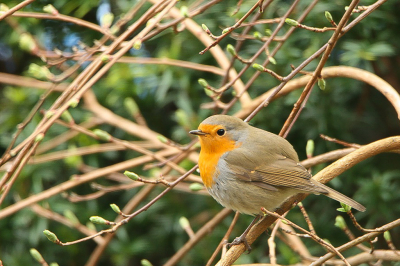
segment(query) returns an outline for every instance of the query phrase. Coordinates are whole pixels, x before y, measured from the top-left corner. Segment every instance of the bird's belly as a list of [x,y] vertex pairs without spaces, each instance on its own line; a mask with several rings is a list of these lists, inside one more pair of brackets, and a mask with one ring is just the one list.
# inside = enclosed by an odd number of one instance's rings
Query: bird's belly
[[215,200],[225,207],[226,207],[244,214],[253,215],[258,215],[261,211],[261,206],[273,212],[277,208],[288,198],[296,193],[295,190],[283,188],[276,191],[272,191],[261,188],[249,182],[243,182],[227,175],[221,174],[215,181],[212,187],[209,187],[208,190]]

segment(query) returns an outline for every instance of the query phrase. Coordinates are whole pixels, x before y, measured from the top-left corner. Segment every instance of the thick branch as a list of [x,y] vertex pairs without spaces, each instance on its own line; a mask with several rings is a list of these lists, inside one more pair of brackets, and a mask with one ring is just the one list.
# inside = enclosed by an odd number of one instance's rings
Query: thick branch
[[[366,159],[378,154],[400,148],[400,136],[395,136],[393,137],[385,138],[361,147],[328,166],[316,174],[313,178],[321,183],[325,183],[331,180],[348,169],[349,169],[358,163]],[[255,225],[250,231],[246,239],[250,245],[277,219],[271,216],[266,216],[263,220]],[[246,250],[245,245],[241,244],[232,247],[223,258],[219,261],[218,266],[226,265],[230,265],[237,260],[242,253]],[[307,195],[305,194],[298,194],[284,203],[276,212],[282,215],[285,212],[292,208],[293,203],[302,201]]]
[[[332,67],[327,67],[323,69],[321,74],[323,79],[327,79],[337,77],[346,77],[358,80],[366,83],[372,86],[382,93],[389,101],[393,105],[400,119],[400,97],[398,93],[391,85],[381,78],[375,74],[364,70],[353,67],[343,66],[334,66]],[[294,90],[301,88],[306,85],[311,78],[310,76],[304,76],[297,79],[294,79],[288,82],[283,88],[272,100],[274,100],[285,95]],[[247,106],[246,106],[234,115],[241,118],[246,117],[251,112],[274,92],[275,88],[272,88],[267,92],[256,98]]]

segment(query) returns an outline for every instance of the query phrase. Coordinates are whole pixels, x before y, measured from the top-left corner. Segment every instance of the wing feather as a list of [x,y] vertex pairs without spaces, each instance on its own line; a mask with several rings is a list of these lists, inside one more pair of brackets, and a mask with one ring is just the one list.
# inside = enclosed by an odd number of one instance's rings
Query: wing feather
[[246,182],[252,182],[256,185],[263,188],[276,191],[279,187],[283,187],[297,189],[306,192],[327,194],[328,191],[314,182],[310,181],[311,174],[300,164],[294,160],[283,155],[278,154],[273,157],[267,155],[268,161],[266,162],[262,160],[264,158],[254,157],[244,153],[242,149],[236,149],[229,154],[225,159],[230,169],[239,180]]

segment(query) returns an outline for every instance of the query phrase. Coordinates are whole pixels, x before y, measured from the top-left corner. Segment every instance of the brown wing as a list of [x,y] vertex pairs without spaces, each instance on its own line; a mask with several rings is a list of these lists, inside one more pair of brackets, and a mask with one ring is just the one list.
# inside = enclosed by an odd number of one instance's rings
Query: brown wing
[[230,169],[235,175],[239,179],[246,182],[254,182],[255,185],[262,187],[268,190],[276,190],[280,187],[284,187],[296,189],[307,192],[327,194],[328,191],[314,182],[310,181],[311,175],[304,167],[294,160],[283,155],[279,154],[264,154],[264,156],[256,157],[241,150],[243,149],[236,149],[229,154],[225,159]]

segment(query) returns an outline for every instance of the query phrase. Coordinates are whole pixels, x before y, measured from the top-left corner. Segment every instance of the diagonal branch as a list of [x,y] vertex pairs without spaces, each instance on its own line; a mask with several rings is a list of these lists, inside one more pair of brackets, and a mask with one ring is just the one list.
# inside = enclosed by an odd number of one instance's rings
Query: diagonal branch
[[[378,154],[391,151],[400,148],[400,136],[395,136],[376,141],[367,145],[363,146],[331,164],[316,174],[313,178],[322,183],[326,183],[350,168],[362,161]],[[246,239],[249,244],[251,244],[277,219],[271,216],[266,216],[263,220],[255,225],[250,231]],[[232,247],[218,263],[217,266],[225,266],[230,265],[235,262],[246,249],[245,244],[241,244]],[[294,203],[302,201],[307,195],[305,194],[298,194],[284,203],[276,212],[281,215],[285,212],[291,209]],[[353,245],[359,244],[357,243]]]

